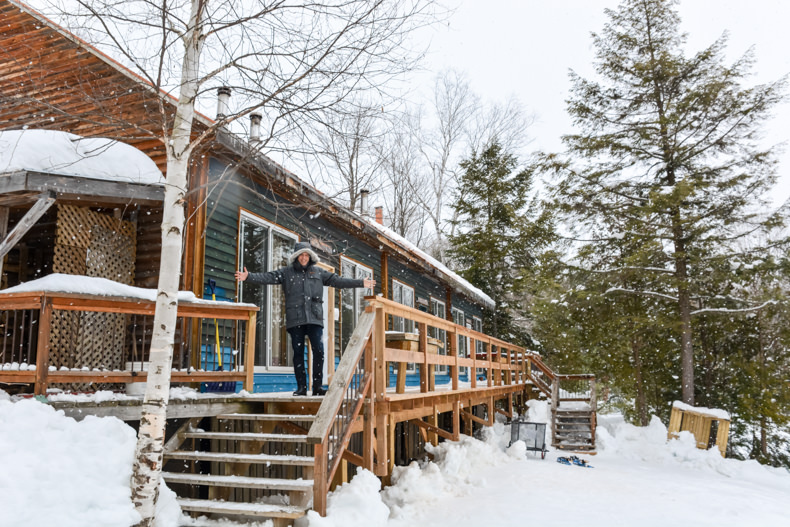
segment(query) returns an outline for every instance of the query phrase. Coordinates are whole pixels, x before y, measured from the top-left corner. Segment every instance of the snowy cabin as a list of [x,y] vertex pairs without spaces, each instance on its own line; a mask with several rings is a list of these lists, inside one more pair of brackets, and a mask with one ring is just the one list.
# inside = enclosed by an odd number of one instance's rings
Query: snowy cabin
[[[543,396],[552,400],[555,447],[589,451],[595,448],[595,381],[593,375],[559,375],[529,351],[485,334],[482,312],[493,304],[485,294],[362,211],[348,211],[252,147],[248,139],[223,132],[214,134],[191,164],[172,383],[197,388],[203,394],[170,403],[164,479],[178,495],[182,509],[215,517],[271,518],[285,525],[312,508],[324,514],[327,491],[361,466],[386,479],[395,465],[423,456],[425,443],[457,438],[483,424],[492,425],[495,413],[523,412],[528,398]],[[172,111],[173,101],[112,60],[16,0],[0,0],[0,233],[3,266],[0,293],[0,388],[47,397],[54,390],[119,392],[144,380],[159,265],[164,149],[157,131],[162,129],[160,105]],[[326,397],[292,397],[294,382],[279,290],[235,282],[232,272],[239,267],[261,272],[281,266],[296,241],[310,241],[324,266],[346,277],[374,276],[377,290],[326,291]],[[112,415],[133,423],[140,418],[140,396],[122,398],[50,399],[69,416]],[[197,134],[207,130],[214,121],[198,114],[193,128]]]

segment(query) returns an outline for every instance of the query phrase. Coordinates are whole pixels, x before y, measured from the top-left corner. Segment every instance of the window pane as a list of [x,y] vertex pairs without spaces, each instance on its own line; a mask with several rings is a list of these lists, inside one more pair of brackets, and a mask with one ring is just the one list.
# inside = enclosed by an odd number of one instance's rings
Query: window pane
[[[247,268],[250,273],[264,272],[268,270],[268,229],[263,225],[242,219],[241,226],[241,240],[240,269]],[[267,315],[266,317],[268,286],[246,282],[240,282],[239,300],[243,302],[257,304],[261,309],[256,320],[255,355],[255,364],[259,366],[267,365],[268,334]]]
[[[287,333],[285,321],[285,301],[280,286],[268,286],[272,289],[271,316],[271,341],[272,357],[271,366],[293,366],[292,355],[289,351],[289,337]],[[272,257],[269,271],[288,265],[288,258],[296,241],[276,232],[272,232]]]

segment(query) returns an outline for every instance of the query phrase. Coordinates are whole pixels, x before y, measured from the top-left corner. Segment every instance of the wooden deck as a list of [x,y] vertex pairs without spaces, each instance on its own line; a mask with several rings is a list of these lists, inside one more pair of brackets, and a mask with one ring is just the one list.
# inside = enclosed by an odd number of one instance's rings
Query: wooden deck
[[[175,487],[185,510],[230,516],[268,517],[283,525],[299,515],[295,509],[260,505],[276,493],[283,493],[304,513],[308,506],[325,515],[327,492],[347,478],[349,465],[365,468],[388,481],[405,441],[436,444],[441,440],[459,440],[462,432],[471,435],[476,427],[493,425],[497,412],[510,418],[525,411],[527,400],[541,393],[552,400],[553,410],[563,401],[580,402],[592,408],[587,424],[594,449],[595,397],[593,375],[560,375],[552,371],[536,353],[380,297],[367,297],[368,304],[332,376],[325,397],[295,397],[289,393],[201,394],[171,399],[167,411],[168,422],[181,426],[177,431],[170,430],[166,455],[175,471],[167,473],[166,480]],[[138,300],[38,292],[18,295],[0,295],[7,327],[26,329],[2,344],[1,352],[19,361],[32,356],[34,371],[0,371],[0,383],[14,381],[34,383],[36,393],[44,394],[48,384],[55,382],[125,382],[144,379],[144,372],[50,371],[48,364],[52,322],[61,313],[115,313],[127,316],[153,316],[154,303]],[[240,380],[251,387],[252,358],[250,328],[254,328],[255,312],[249,305],[179,303],[181,335],[180,361],[200,362],[201,341],[211,342],[215,336],[202,334],[214,324],[201,324],[200,319],[228,321],[245,352],[232,371],[173,371],[173,381]],[[87,415],[113,416],[129,421],[140,420],[142,397],[120,397],[105,401],[50,395],[48,403],[77,420]],[[417,330],[411,349],[398,349],[386,331],[393,315],[411,320]],[[443,330],[447,336],[441,348],[428,340],[429,331]],[[436,384],[436,370],[443,365],[449,373],[449,382]],[[405,375],[419,375],[419,386],[407,386]],[[406,373],[412,364],[418,373]],[[233,481],[244,481],[241,487],[229,483]],[[476,350],[463,354],[457,350]]]

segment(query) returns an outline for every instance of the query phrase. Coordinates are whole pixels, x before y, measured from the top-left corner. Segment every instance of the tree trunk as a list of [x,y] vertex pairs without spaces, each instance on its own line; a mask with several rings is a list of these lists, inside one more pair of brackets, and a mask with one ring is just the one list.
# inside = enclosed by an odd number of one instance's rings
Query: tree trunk
[[132,499],[142,519],[138,526],[149,526],[153,524],[162,468],[166,421],[177,314],[179,281],[182,256],[183,230],[185,222],[184,197],[186,192],[189,159],[191,152],[190,140],[194,111],[194,102],[197,91],[198,62],[202,43],[200,32],[204,0],[192,0],[189,31],[184,38],[185,48],[181,86],[171,138],[167,145],[167,170],[163,209],[161,258],[153,333],[149,358],[150,362],[136,449],[132,485]]
[[683,230],[680,224],[679,214],[677,210],[673,219],[673,232],[675,255],[675,276],[677,281],[678,303],[680,318],[681,344],[681,370],[682,398],[683,402],[693,406],[695,397],[694,362],[691,317],[691,302],[688,284],[688,271],[687,264],[688,258],[683,237]]
[[649,424],[643,375],[641,355],[641,345],[636,337],[632,337],[631,342],[632,353],[634,361],[635,373],[635,380],[637,392],[636,402],[638,418],[641,426],[646,426]]

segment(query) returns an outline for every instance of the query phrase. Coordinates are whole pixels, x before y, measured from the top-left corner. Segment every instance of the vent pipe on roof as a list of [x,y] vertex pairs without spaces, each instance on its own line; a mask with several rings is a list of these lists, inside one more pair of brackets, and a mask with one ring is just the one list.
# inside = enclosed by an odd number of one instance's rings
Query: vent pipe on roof
[[379,224],[383,225],[383,206],[379,206],[375,207],[375,221]]
[[366,189],[362,189],[360,192],[360,211],[362,216],[367,216],[368,212],[368,201],[369,191]]
[[217,115],[217,120],[221,120],[229,115],[229,100],[231,93],[231,89],[226,86],[222,86],[217,89],[218,98]]
[[261,134],[260,127],[262,119],[261,114],[255,113],[250,114],[250,136],[249,138],[250,142],[259,142],[261,139]]

